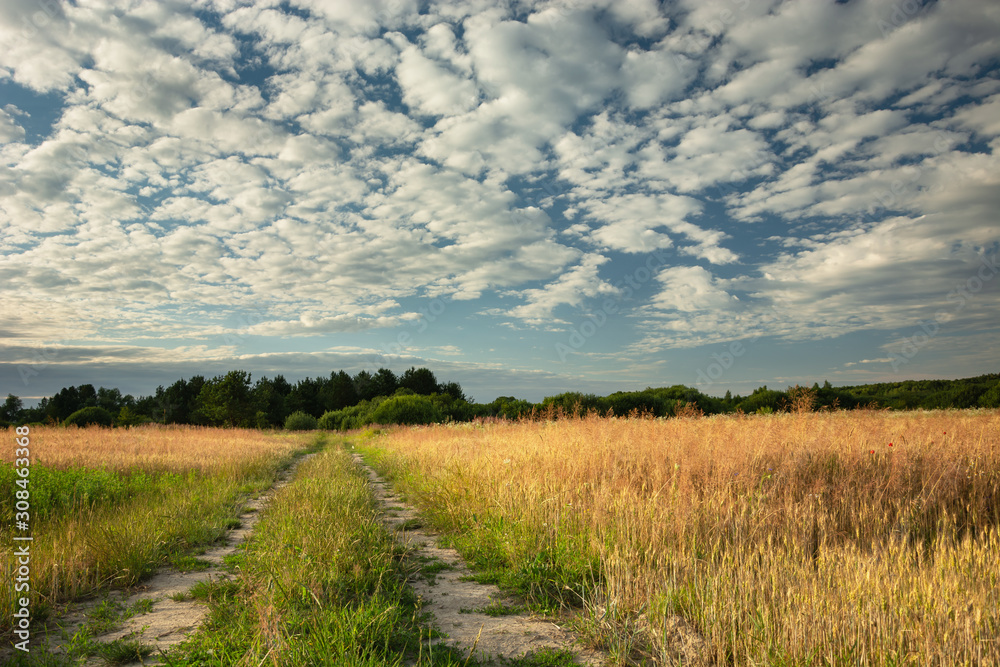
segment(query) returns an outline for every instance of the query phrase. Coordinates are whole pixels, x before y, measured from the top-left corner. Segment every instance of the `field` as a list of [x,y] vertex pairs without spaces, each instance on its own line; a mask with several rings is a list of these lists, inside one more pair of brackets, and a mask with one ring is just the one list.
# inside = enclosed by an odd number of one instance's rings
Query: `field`
[[481,568],[482,576],[520,591],[541,608],[580,608],[580,630],[621,662],[646,658],[664,664],[681,660],[726,665],[1000,665],[1000,598],[998,579],[1000,544],[1000,415],[996,411],[904,413],[846,412],[658,420],[583,418],[557,421],[444,426],[395,430],[364,445],[364,454]]
[[[32,427],[29,435],[32,460],[29,479],[31,526],[31,584],[33,617],[40,622],[59,604],[101,591],[136,584],[160,566],[201,546],[213,543],[232,526],[243,500],[271,484],[278,469],[289,462],[293,452],[304,449],[316,436],[267,435],[257,431],[172,427],[123,429]],[[6,529],[14,523],[14,430],[7,431],[9,446],[3,448],[0,469],[0,522]],[[4,613],[0,622],[0,631],[9,631],[14,590],[5,583],[14,580],[12,542],[4,540],[0,574],[4,582]]]
[[[230,565],[236,580],[215,582],[191,593],[210,608],[207,624],[171,655],[171,665],[242,664],[474,665],[461,650],[430,651],[426,639],[436,631],[406,581],[424,567],[391,539],[367,479],[350,456],[356,450],[474,567],[476,580],[498,584],[536,613],[558,616],[576,630],[586,645],[607,651],[613,664],[758,665],[1000,665],[1000,448],[1000,411],[890,412],[871,410],[665,419],[574,417],[544,421],[498,421],[368,431],[333,442],[326,433],[278,434],[249,430],[176,427],[117,429],[38,428],[31,431],[32,567],[33,619],[58,616],[61,603],[131,585],[219,540],[233,525],[246,498],[269,487],[297,453],[319,451],[269,503],[245,549]],[[9,447],[0,470],[0,495],[14,497]],[[10,544],[5,542],[0,577],[14,578]],[[567,665],[564,657],[504,664]],[[11,503],[5,503],[0,521],[11,526]],[[9,633],[11,614],[4,613],[2,630]]]

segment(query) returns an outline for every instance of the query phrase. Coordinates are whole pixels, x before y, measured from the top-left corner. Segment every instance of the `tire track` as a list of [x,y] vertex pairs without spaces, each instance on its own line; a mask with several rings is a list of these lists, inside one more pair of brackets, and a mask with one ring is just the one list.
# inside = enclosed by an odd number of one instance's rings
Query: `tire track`
[[437,535],[423,528],[416,510],[402,501],[376,471],[365,463],[359,454],[351,453],[357,463],[367,474],[374,493],[386,514],[385,521],[416,561],[424,564],[424,575],[410,580],[410,584],[422,600],[423,610],[432,613],[439,628],[448,638],[432,640],[432,644],[442,643],[472,654],[478,659],[522,657],[526,653],[541,649],[568,650],[576,654],[579,664],[593,666],[609,664],[606,654],[579,646],[575,634],[546,619],[522,613],[498,616],[482,613],[482,608],[502,606],[509,608],[515,603],[496,586],[481,584],[468,580],[472,573],[456,549],[437,547]]
[[[153,649],[153,653],[142,662],[127,663],[133,665],[160,665],[159,655],[183,641],[203,623],[208,612],[208,605],[188,597],[180,602],[172,596],[187,595],[194,585],[202,582],[231,580],[237,577],[224,569],[224,559],[233,554],[251,537],[262,512],[279,490],[291,482],[299,466],[318,452],[311,452],[296,459],[289,468],[280,473],[276,482],[259,496],[246,502],[245,511],[239,516],[241,526],[228,532],[225,544],[210,548],[197,558],[212,563],[211,567],[200,571],[181,572],[169,566],[161,568],[153,577],[130,589],[113,591],[106,598],[129,609],[146,600],[153,600],[150,610],[130,617],[118,629],[92,638],[95,642],[106,643],[125,638],[134,638]],[[40,637],[47,653],[64,653],[72,637],[87,625],[89,617],[104,598],[69,604],[68,611],[55,622],[56,630],[50,629]],[[96,667],[107,664],[102,658],[92,657],[80,664]],[[32,646],[32,652],[43,651],[38,646]]]

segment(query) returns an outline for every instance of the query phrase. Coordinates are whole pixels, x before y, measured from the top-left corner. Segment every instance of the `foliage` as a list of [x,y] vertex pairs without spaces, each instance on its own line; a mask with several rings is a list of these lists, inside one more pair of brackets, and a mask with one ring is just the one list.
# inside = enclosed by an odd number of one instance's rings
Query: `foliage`
[[335,411],[329,411],[323,414],[318,424],[318,428],[326,430],[348,430],[360,428],[370,423],[370,414],[385,398],[378,398],[373,401],[364,401],[354,406]]
[[[746,397],[727,392],[724,398],[703,394],[698,388],[681,385],[617,392],[604,396],[580,392],[567,392],[543,398],[540,404],[510,396],[501,396],[486,404],[473,403],[457,382],[439,382],[430,369],[412,367],[398,377],[386,367],[373,372],[363,370],[352,376],[343,370],[291,383],[282,376],[260,378],[252,386],[249,372],[238,370],[207,380],[202,375],[176,382],[168,388],[158,387],[154,395],[136,398],[113,389],[95,388],[90,384],[64,388],[51,398],[42,398],[37,408],[24,408],[20,398],[10,394],[0,411],[0,425],[42,422],[61,423],[72,413],[86,407],[102,407],[115,416],[114,424],[131,426],[147,422],[262,428],[282,428],[289,414],[299,411],[323,420],[319,427],[334,430],[356,429],[374,423],[373,412],[390,397],[416,395],[431,399],[432,408],[425,402],[418,402],[433,420],[448,420],[549,418],[594,412],[601,415],[671,418],[684,409],[685,414],[756,413],[762,414],[871,407],[895,409],[1000,408],[1000,373],[959,380],[931,380],[834,387],[828,382],[779,390],[761,386]],[[378,419],[391,418],[386,407]]]
[[24,414],[24,409],[22,400],[18,397],[11,394],[8,394],[4,403],[0,408],[0,421],[9,424],[15,424],[20,422]]
[[301,411],[297,411],[288,416],[285,422],[284,429],[290,431],[300,431],[315,430],[317,427],[317,419],[311,415]]
[[137,426],[143,424],[148,423],[152,420],[145,415],[139,413],[127,406],[123,406],[119,411],[117,415],[114,419],[114,426],[124,427]]
[[403,373],[399,380],[399,386],[410,390],[417,394],[428,395],[436,393],[440,390],[435,376],[433,372],[426,368],[416,368],[412,367]]
[[198,407],[195,411],[194,419],[198,423],[202,423],[212,426],[245,427],[254,425],[256,411],[252,398],[250,373],[240,370],[236,370],[208,381],[203,385],[198,397]]
[[94,406],[79,409],[67,417],[64,422],[64,426],[87,426],[92,425],[105,426],[109,427],[113,425],[114,418],[106,409]]
[[397,395],[384,401],[370,414],[369,423],[382,424],[428,424],[444,421],[445,415],[440,406],[430,397],[418,395]]

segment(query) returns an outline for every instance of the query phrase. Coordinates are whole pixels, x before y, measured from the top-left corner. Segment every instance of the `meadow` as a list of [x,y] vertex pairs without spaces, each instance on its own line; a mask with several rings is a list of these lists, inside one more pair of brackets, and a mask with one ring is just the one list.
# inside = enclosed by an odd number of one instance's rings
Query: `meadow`
[[575,610],[578,628],[591,644],[607,649],[618,664],[647,660],[660,664],[782,665],[1000,665],[1000,446],[1000,413],[994,410],[899,413],[864,410],[660,419],[582,417],[536,422],[497,422],[393,429],[356,446],[477,567],[481,578],[521,593],[541,611]]
[[[244,500],[272,484],[278,471],[315,440],[316,435],[269,434],[254,430],[151,426],[126,429],[59,427],[30,427],[31,462],[29,479],[31,526],[31,593],[33,621],[42,622],[62,603],[111,589],[134,585],[165,564],[187,556],[221,539],[230,528],[236,527]],[[9,446],[0,450],[0,499],[0,525],[14,526],[15,475],[13,466],[14,430],[7,430]],[[0,556],[0,579],[14,581],[12,543],[5,539]],[[3,609],[14,609],[14,588],[4,585]],[[10,630],[11,613],[0,616],[0,633]]]

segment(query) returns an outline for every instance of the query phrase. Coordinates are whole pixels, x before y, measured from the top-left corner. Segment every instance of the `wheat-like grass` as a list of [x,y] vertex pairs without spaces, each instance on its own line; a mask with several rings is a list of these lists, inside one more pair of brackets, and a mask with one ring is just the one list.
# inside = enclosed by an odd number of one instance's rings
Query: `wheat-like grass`
[[[252,429],[225,429],[180,425],[148,425],[128,428],[31,427],[29,436],[32,462],[57,468],[78,467],[124,471],[173,472],[212,472],[240,469],[290,453],[301,446],[301,435],[268,432]],[[0,448],[0,461],[11,464],[14,459],[14,433],[12,428],[7,430],[9,446]]]
[[579,563],[595,562],[584,597],[592,640],[611,649],[623,661],[637,650],[663,663],[696,655],[719,664],[972,665],[998,664],[1000,624],[997,572],[1000,520],[1000,412],[989,411],[897,413],[859,411],[659,420],[587,418],[542,422],[498,423],[394,430],[373,442],[372,458],[443,527],[476,534],[514,570],[529,571],[542,553],[551,566],[542,576],[562,582]]

